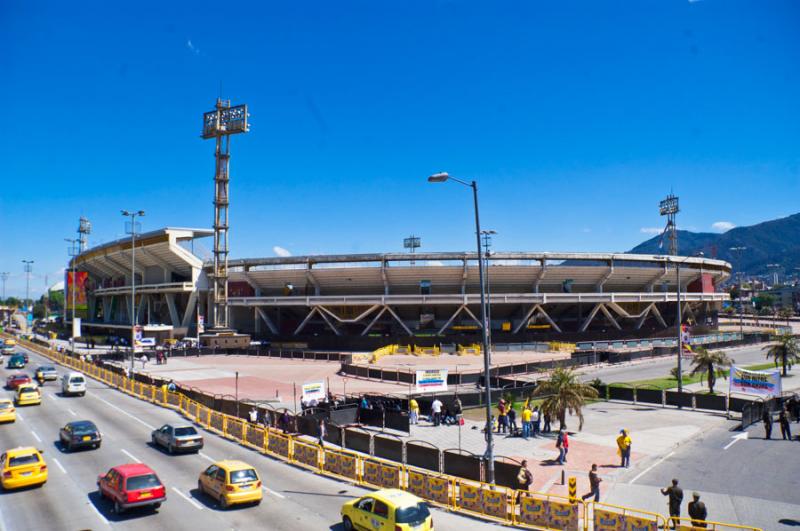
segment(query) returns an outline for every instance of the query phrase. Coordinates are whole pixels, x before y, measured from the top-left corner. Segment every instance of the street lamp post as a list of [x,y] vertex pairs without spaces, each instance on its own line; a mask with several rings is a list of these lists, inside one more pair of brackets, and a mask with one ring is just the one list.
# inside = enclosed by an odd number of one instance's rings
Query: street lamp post
[[77,270],[75,260],[75,258],[79,252],[79,247],[77,247],[80,243],[80,239],[73,239],[65,238],[65,241],[71,243],[71,245],[68,251],[72,261],[71,274],[72,275],[71,280],[72,284],[70,289],[72,316],[71,322],[72,330],[70,334],[70,349],[73,355],[75,355],[75,339],[76,297],[76,291],[77,281],[76,274]]
[[495,230],[482,230],[481,233],[483,241],[483,254],[485,261],[484,269],[485,273],[486,314],[486,320],[488,324],[487,332],[488,336],[488,342],[490,345],[492,340],[491,315],[491,300],[490,277],[490,258],[492,253],[490,251],[492,235],[493,236],[497,234]]
[[26,317],[27,319],[27,312],[32,312],[30,301],[29,289],[30,287],[30,277],[32,270],[32,264],[35,262],[32,260],[22,260],[24,267],[24,271],[26,274],[26,295],[25,299]]
[[131,339],[131,344],[130,370],[132,376],[134,368],[134,359],[136,335],[136,327],[138,323],[135,304],[135,246],[136,224],[135,218],[145,216],[144,210],[134,211],[121,210],[122,215],[131,218],[131,227],[130,231],[131,235]]
[[683,391],[682,370],[682,354],[683,350],[682,335],[682,320],[681,291],[680,266],[691,258],[705,256],[701,251],[683,259],[682,261],[676,262],[677,302],[677,349],[678,353],[677,364],[677,372],[678,392],[680,395]]
[[487,475],[488,483],[492,484],[495,482],[494,465],[493,438],[491,418],[491,403],[490,358],[486,302],[484,278],[484,268],[481,245],[481,234],[478,201],[478,189],[476,181],[467,182],[450,176],[446,171],[429,176],[427,181],[435,183],[451,180],[468,187],[472,188],[473,194],[477,251],[476,257],[478,261],[479,273],[482,333],[483,349],[485,398],[486,406],[486,445]]

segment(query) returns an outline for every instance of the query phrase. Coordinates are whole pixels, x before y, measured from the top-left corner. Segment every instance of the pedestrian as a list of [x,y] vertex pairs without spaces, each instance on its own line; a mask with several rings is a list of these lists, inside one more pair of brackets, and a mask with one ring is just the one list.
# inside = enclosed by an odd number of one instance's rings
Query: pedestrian
[[632,441],[626,429],[622,429],[616,440],[618,448],[618,454],[621,458],[621,462],[620,467],[628,468],[630,464],[630,459],[631,447]]
[[765,406],[762,416],[762,420],[764,424],[765,434],[765,439],[769,440],[771,439],[772,425],[772,417],[770,412],[768,406]]
[[365,395],[362,395],[360,403],[360,408],[363,409],[368,409],[369,407],[369,405],[367,399]]
[[706,528],[707,526],[706,519],[707,521],[707,510],[704,502],[700,501],[700,496],[698,492],[693,492],[693,501],[689,502],[688,507],[688,514],[691,519],[691,523],[692,527],[701,528]]
[[254,424],[257,422],[258,414],[257,410],[254,406],[249,412],[249,421]]
[[532,412],[529,405],[526,403],[524,407],[521,415],[522,429],[522,436],[527,440],[530,435],[531,431],[531,424]]
[[142,363],[142,368],[144,369],[146,364],[148,361],[148,357],[146,354],[142,354],[141,358],[140,359]]
[[528,468],[528,464],[527,460],[522,460],[520,468],[516,479],[517,483],[518,494],[517,495],[516,502],[519,503],[521,497],[522,491],[529,491],[531,485],[533,481],[533,476]]
[[[541,422],[541,413],[538,406],[536,406],[533,411],[531,417],[533,432],[533,437],[538,437],[540,432]],[[549,432],[549,425],[547,425],[548,430]]]
[[594,501],[599,503],[600,499],[600,494],[599,487],[602,480],[599,476],[597,472],[597,464],[592,464],[589,474],[590,492],[582,496],[582,500],[586,501],[585,500],[590,497],[594,496]]
[[508,417],[509,431],[510,434],[513,435],[517,434],[518,430],[516,419],[516,410],[512,407],[510,407],[507,416]]
[[419,405],[415,398],[412,398],[409,402],[409,423],[414,425],[418,425],[419,411]]
[[463,413],[463,406],[460,398],[456,395],[453,405],[452,411],[455,417],[456,423],[460,425]]
[[505,400],[501,398],[499,402],[497,407],[498,411],[498,422],[497,433],[506,433],[507,423],[507,412],[506,408],[507,406]]
[[284,409],[283,413],[280,416],[278,422],[279,426],[282,430],[284,434],[288,433],[289,429],[289,417],[288,410]]
[[551,417],[549,413],[550,412],[544,412],[544,425],[542,431],[544,433],[550,433],[551,431]]
[[559,451],[558,463],[562,465],[568,461],[566,459],[569,447],[569,440],[568,435],[566,429],[562,427],[559,432],[556,442],[556,447]]
[[680,518],[680,511],[683,498],[683,491],[678,485],[678,479],[672,479],[672,485],[661,489],[662,495],[668,496],[668,505],[670,518],[670,522],[672,529],[676,529],[680,524],[679,520]]
[[319,446],[324,447],[324,439],[326,435],[326,427],[324,419],[320,419],[318,425],[318,442]]
[[789,414],[786,408],[781,408],[778,418],[782,436],[783,440],[792,440],[792,437],[790,427]]
[[439,397],[435,397],[431,405],[431,419],[434,426],[439,426],[441,422],[442,402],[437,398]]
[[176,390],[176,385],[173,380],[170,380],[170,381],[167,387],[168,391],[173,392],[177,391]]

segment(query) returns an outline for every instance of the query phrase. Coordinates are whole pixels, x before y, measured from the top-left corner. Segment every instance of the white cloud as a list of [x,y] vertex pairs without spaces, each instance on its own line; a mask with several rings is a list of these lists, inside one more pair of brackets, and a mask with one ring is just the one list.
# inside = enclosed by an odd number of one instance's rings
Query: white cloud
[[588,228],[584,228],[580,231],[583,233],[587,233],[587,234],[592,232],[592,229]]
[[641,229],[640,227],[640,232],[644,234],[649,234],[654,235],[661,234],[664,230],[663,228],[657,227],[642,227]]
[[195,54],[199,56],[200,50],[196,47],[195,47],[191,40],[187,40],[186,43],[186,47]]
[[275,254],[276,255],[280,257],[287,257],[291,256],[291,252],[288,250],[282,247],[278,246],[273,246],[272,250]]
[[735,228],[735,224],[728,221],[716,221],[711,226],[713,230],[721,232],[726,232],[734,228]]

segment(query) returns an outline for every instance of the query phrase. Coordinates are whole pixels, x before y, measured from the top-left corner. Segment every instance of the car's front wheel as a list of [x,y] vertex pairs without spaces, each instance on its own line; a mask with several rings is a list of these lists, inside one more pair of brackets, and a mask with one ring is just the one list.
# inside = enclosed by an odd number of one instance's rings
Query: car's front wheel
[[221,494],[219,500],[220,507],[223,509],[227,509],[229,505],[229,504],[224,494]]
[[343,519],[343,527],[345,531],[353,531],[354,529],[353,523],[349,517],[345,516]]

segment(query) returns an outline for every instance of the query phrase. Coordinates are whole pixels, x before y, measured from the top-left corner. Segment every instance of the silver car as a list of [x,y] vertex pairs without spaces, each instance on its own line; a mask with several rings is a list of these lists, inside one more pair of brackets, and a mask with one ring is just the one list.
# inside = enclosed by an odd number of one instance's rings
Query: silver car
[[169,453],[188,451],[192,451],[197,452],[203,448],[203,438],[193,425],[181,425],[175,426],[170,424],[166,424],[151,433],[151,438],[153,445],[159,445],[167,449]]

